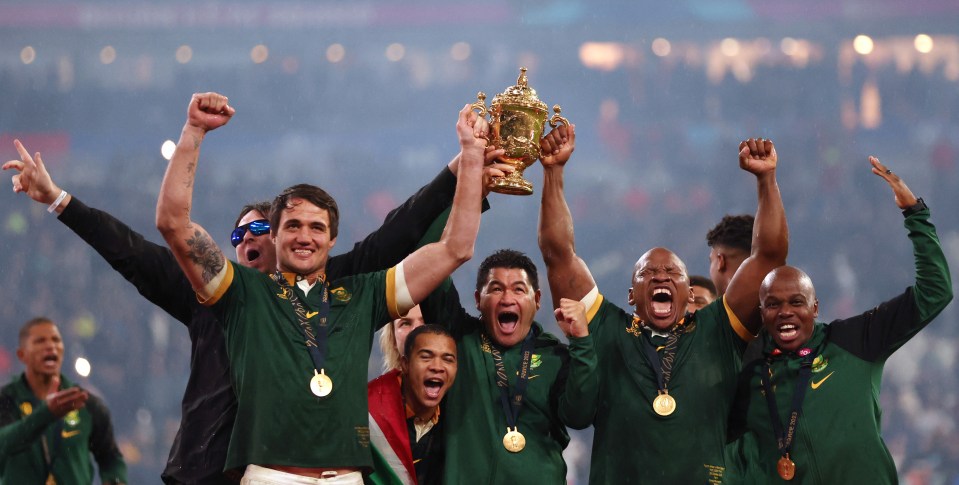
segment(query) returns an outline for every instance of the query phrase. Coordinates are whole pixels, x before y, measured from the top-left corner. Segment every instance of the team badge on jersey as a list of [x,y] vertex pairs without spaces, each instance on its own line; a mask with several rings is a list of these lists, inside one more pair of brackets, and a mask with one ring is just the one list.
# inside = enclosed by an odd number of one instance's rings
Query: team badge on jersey
[[340,287],[330,290],[330,292],[334,298],[338,301],[343,302],[349,302],[352,296],[350,292],[343,287]]
[[531,358],[531,364],[530,368],[535,369],[539,367],[542,363],[541,355],[537,354],[533,354]]
[[78,425],[80,421],[79,410],[74,410],[65,415],[64,422],[69,426],[74,427]]
[[828,364],[828,360],[823,355],[819,355],[813,360],[811,370],[814,373],[818,373],[822,371],[826,368]]

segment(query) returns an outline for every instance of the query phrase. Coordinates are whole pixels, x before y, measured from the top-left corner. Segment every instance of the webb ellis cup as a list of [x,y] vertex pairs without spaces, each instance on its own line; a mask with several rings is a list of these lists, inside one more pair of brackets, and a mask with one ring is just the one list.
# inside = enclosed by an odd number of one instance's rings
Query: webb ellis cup
[[[505,154],[499,161],[514,166],[516,170],[508,176],[494,179],[492,191],[500,193],[516,195],[532,195],[534,186],[523,177],[523,170],[540,158],[540,142],[547,116],[547,105],[538,99],[536,91],[528,85],[526,73],[527,69],[523,66],[516,85],[509,87],[503,92],[494,96],[488,109],[485,104],[486,95],[482,92],[477,94],[478,101],[472,105],[482,117],[488,115],[491,128],[490,139],[491,145],[505,150]],[[561,109],[559,105],[555,105],[553,109],[555,113],[548,121],[551,127],[556,128],[560,122],[568,126],[570,122],[560,115]]]

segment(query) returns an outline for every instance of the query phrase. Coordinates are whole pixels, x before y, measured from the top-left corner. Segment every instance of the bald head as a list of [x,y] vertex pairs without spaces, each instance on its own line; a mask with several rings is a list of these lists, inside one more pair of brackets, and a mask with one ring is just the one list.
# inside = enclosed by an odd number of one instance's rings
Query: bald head
[[628,293],[628,303],[635,308],[635,314],[647,325],[661,331],[667,330],[676,324],[686,311],[690,292],[686,266],[678,256],[666,248],[657,247],[648,251],[639,258],[635,265],[631,288]]
[[788,352],[795,352],[808,342],[814,332],[815,320],[818,315],[818,304],[812,282],[807,274],[795,267],[785,266],[775,269],[767,274],[760,288],[760,307],[764,327],[780,350]]
[[667,248],[657,247],[649,250],[638,259],[634,266],[634,280],[638,277],[640,272],[644,269],[655,269],[659,267],[667,266],[680,270],[685,278],[688,274],[685,264],[677,255]]
[[798,268],[791,266],[781,266],[769,272],[764,279],[760,288],[760,301],[769,293],[772,288],[788,285],[794,286],[806,296],[811,301],[816,299],[814,286],[811,279],[805,272]]

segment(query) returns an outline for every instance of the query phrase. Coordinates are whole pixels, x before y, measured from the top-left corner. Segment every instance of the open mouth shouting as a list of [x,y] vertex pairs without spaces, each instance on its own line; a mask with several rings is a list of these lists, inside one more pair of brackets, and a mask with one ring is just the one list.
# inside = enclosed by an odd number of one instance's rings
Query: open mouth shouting
[[446,378],[435,376],[426,378],[423,382],[423,395],[430,401],[439,402],[445,394],[447,387]]
[[497,314],[496,324],[502,334],[507,335],[511,335],[516,332],[519,322],[519,316],[517,313],[510,311],[502,311]]

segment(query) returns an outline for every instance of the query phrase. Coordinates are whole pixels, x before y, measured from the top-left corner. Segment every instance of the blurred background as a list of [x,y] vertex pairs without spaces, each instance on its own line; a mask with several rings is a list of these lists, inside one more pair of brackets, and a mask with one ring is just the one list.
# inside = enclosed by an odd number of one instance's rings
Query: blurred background
[[[338,253],[377,227],[388,211],[433,177],[458,150],[454,128],[457,111],[483,90],[491,96],[515,83],[520,65],[529,68],[529,83],[549,105],[558,104],[577,127],[577,148],[566,175],[566,192],[576,223],[578,248],[606,296],[624,307],[633,263],[650,246],[667,246],[682,256],[692,274],[709,274],[705,233],[725,214],[755,212],[755,178],[737,168],[737,144],[748,136],[774,139],[780,158],[778,176],[791,228],[790,263],[806,269],[817,286],[822,320],[853,316],[901,292],[914,281],[911,248],[888,186],[870,173],[866,155],[876,154],[929,203],[952,268],[959,268],[959,5],[954,0],[772,0],[588,1],[582,0],[491,1],[213,2],[39,1],[0,2],[0,160],[18,159],[11,140],[18,137],[31,152],[40,151],[56,183],[85,202],[112,213],[155,241],[163,241],[153,226],[156,197],[166,165],[164,143],[178,138],[192,92],[215,91],[228,95],[237,112],[231,123],[206,138],[195,192],[194,215],[231,255],[230,226],[240,206],[302,181],[322,185],[338,199],[342,214]],[[0,287],[5,295],[0,310],[0,376],[14,376],[23,370],[15,355],[18,328],[29,318],[46,314],[59,324],[68,348],[64,373],[102,395],[110,407],[134,483],[157,483],[179,420],[179,405],[189,366],[190,344],[185,327],[148,303],[45,208],[7,187],[0,192]],[[905,484],[959,483],[959,336],[955,303],[887,362],[881,397],[884,435]],[[469,293],[479,261],[498,247],[520,248],[542,265],[536,243],[539,192],[531,197],[492,195],[473,260],[454,275],[468,309],[475,306]],[[576,434],[566,453],[571,483],[584,483],[588,474],[591,430]],[[547,289],[538,319],[555,332]],[[542,169],[533,165],[525,175],[539,187]],[[380,373],[377,353],[370,363],[370,377]]]

